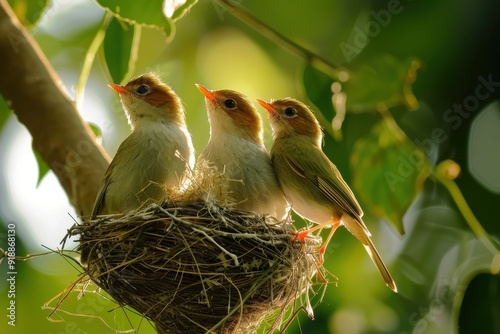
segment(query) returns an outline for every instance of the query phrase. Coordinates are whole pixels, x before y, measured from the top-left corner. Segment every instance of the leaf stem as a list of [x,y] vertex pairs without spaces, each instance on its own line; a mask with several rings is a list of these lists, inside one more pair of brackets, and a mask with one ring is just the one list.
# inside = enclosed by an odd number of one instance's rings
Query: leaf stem
[[402,143],[406,141],[413,143],[408,137],[405,132],[401,129],[395,120],[392,114],[384,103],[380,103],[376,109],[377,112],[381,117],[387,127],[394,135],[397,140]]
[[128,65],[128,71],[125,77],[126,78],[131,77],[131,76],[134,72],[138,57],[139,51],[139,47],[142,35],[142,26],[135,23],[134,28],[134,32],[133,36],[131,50]]
[[112,16],[110,12],[107,10],[101,21],[100,26],[85,55],[84,61],[76,87],[75,101],[77,106],[82,102],[85,90],[85,86],[89,76],[95,57],[104,39],[108,25],[111,22]]
[[[348,70],[340,65],[332,62],[303,47],[275,30],[252,15],[235,1],[227,0],[215,0],[220,6],[229,11],[232,15],[256,30],[260,33],[284,48],[296,54],[307,61],[308,63],[334,78],[347,77]],[[342,71],[345,75],[341,75]]]
[[447,189],[459,210],[472,231],[484,245],[485,247],[495,255],[500,253],[500,246],[488,233],[483,227],[472,211],[455,181],[448,176],[447,175],[447,169],[454,165],[458,166],[455,161],[445,160],[436,167],[431,174],[431,177],[442,184]]
[[[500,254],[500,246],[487,232],[482,226],[470,208],[458,186],[453,180],[453,178],[459,175],[457,174],[451,178],[448,174],[448,168],[460,168],[456,162],[449,160],[445,160],[436,167],[431,170],[430,177],[442,184],[447,190],[454,201],[457,207],[472,231],[477,237],[492,254]],[[377,112],[379,113],[386,125],[395,135],[401,142],[406,141],[413,143],[399,126],[395,120],[391,113],[385,105],[379,105],[377,108]]]

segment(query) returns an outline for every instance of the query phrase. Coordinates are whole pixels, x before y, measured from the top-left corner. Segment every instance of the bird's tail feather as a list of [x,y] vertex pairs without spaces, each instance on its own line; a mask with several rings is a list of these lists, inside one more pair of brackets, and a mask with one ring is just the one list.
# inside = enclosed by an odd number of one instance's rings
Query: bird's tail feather
[[356,218],[345,215],[342,218],[344,226],[362,243],[370,257],[379,271],[388,287],[397,293],[397,288],[395,283],[393,279],[376,248],[371,239],[363,223],[357,220]]

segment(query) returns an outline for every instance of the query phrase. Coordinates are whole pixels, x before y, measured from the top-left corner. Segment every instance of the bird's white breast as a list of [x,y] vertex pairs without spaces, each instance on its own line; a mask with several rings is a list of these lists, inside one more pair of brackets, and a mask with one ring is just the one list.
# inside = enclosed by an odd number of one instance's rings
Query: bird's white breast
[[282,189],[284,193],[287,200],[291,206],[294,211],[302,217],[312,221],[319,224],[324,223],[332,219],[333,215],[330,209],[321,204],[304,194],[304,192],[296,188],[285,185],[287,184],[282,184]]
[[200,156],[200,159],[205,159],[214,164],[220,170],[225,172],[225,177],[228,181],[228,187],[234,200],[239,203],[238,208],[246,210],[254,211],[260,214],[270,214],[279,218],[283,215],[286,207],[286,203],[280,189],[268,154],[264,147],[252,141],[244,139],[238,136],[228,136],[223,140],[211,140]]

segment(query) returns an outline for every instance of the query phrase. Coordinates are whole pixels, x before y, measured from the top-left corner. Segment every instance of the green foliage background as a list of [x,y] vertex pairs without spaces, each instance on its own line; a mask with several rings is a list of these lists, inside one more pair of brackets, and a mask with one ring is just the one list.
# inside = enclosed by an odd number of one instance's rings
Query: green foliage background
[[[360,245],[344,230],[337,232],[326,255],[325,267],[339,278],[338,285],[329,284],[324,295],[315,296],[315,321],[309,320],[303,311],[289,326],[286,333],[500,333],[499,222],[497,214],[500,192],[484,185],[472,166],[500,167],[497,136],[482,137],[483,144],[471,150],[474,133],[488,130],[472,126],[482,113],[491,112],[498,126],[500,89],[492,83],[487,98],[478,100],[478,105],[462,114],[454,111],[455,105],[466,104],[485,81],[500,82],[499,60],[500,28],[497,17],[500,3],[493,1],[414,1],[324,0],[312,2],[266,1],[227,1],[245,8],[250,14],[286,38],[271,37],[257,21],[250,27],[219,1],[187,1],[168,18],[161,11],[163,1],[83,0],[79,2],[10,0],[12,6],[58,71],[67,73],[65,84],[74,89],[74,97],[80,107],[89,99],[111,100],[106,111],[113,122],[110,132],[90,110],[83,113],[93,120],[110,155],[129,132],[119,104],[105,84],[126,82],[131,76],[148,71],[159,71],[185,101],[188,123],[198,153],[208,140],[208,125],[202,99],[193,83],[201,83],[213,89],[231,88],[263,100],[293,95],[313,106],[326,132],[324,152],[336,163],[360,201],[373,236],[399,287],[399,295],[386,288]],[[62,258],[53,255],[18,264],[17,327],[9,327],[3,315],[0,322],[1,333],[114,333],[100,318],[113,328],[124,330],[136,327],[139,333],[154,333],[152,327],[131,312],[124,313],[111,302],[89,293],[78,302],[76,293],[70,294],[61,307],[70,313],[53,316],[64,322],[47,322],[50,311],[39,308],[77,279],[78,271]],[[5,265],[1,263],[0,314],[6,313]],[[17,255],[44,250],[37,245],[25,245],[18,235]],[[5,102],[0,100],[0,129],[12,115]],[[0,247],[4,248],[6,225],[12,218],[1,214]],[[89,85],[100,85],[102,94],[84,94]],[[40,181],[48,170],[39,159]],[[461,174],[455,179],[449,175],[460,165]],[[49,16],[43,28],[38,24],[43,15]],[[271,144],[270,129],[266,127],[267,144]],[[8,196],[7,189],[1,189],[2,196]],[[499,168],[494,180],[500,178]]]

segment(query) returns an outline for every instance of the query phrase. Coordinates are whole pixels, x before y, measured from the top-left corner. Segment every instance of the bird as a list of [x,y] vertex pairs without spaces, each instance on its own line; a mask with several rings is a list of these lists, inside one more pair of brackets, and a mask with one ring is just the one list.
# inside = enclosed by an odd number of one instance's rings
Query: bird
[[135,210],[152,201],[159,201],[169,195],[165,190],[172,187],[181,186],[185,179],[185,171],[194,166],[194,151],[190,134],[186,126],[184,110],[181,100],[171,87],[163,83],[155,73],[146,73],[133,78],[125,85],[112,84],[108,85],[118,93],[132,131],[130,135],[121,143],[113,159],[106,172],[99,192],[95,201],[92,217],[105,214],[124,213]]
[[352,191],[342,177],[338,169],[322,151],[323,133],[318,121],[311,110],[302,102],[292,98],[275,99],[269,103],[262,100],[256,100],[267,112],[273,132],[273,142],[270,154],[282,191],[293,210],[300,216],[318,224],[296,234],[295,239],[302,240],[311,233],[331,225],[331,230],[319,251],[321,265],[324,261],[324,253],[328,244],[337,228],[342,225],[361,242],[382,276],[387,286],[397,293],[397,288],[394,281],[371,239],[371,234],[362,219],[363,212]]
[[231,90],[210,90],[201,85],[195,84],[204,96],[210,127],[210,137],[207,145],[198,157],[198,161],[204,160],[213,165],[225,176],[227,189],[236,209],[252,211],[261,215],[266,214],[280,219],[286,215],[288,205],[278,184],[276,175],[271,163],[269,154],[264,145],[262,120],[257,110],[248,97],[241,93]]

